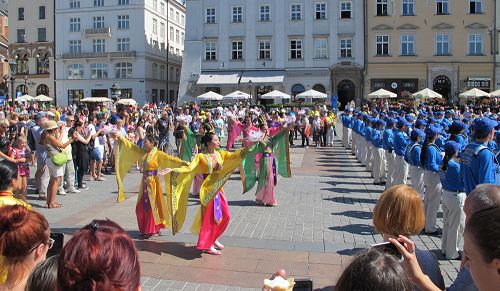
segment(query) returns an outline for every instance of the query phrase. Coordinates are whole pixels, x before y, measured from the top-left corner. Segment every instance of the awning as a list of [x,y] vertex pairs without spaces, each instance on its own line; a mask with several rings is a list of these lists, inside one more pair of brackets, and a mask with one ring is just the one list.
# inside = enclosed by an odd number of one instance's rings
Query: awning
[[201,73],[197,82],[197,85],[225,85],[238,84],[241,76],[241,71],[224,71],[222,72],[203,72]]
[[239,84],[247,84],[251,81],[254,85],[265,85],[270,84],[283,83],[285,71],[263,70],[258,70],[254,71],[243,71],[241,79]]

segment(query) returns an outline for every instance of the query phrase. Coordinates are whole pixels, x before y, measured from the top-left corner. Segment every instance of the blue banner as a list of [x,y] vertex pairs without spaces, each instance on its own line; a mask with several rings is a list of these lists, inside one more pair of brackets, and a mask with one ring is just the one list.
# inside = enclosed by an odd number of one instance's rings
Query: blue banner
[[338,96],[331,96],[331,101],[333,112],[334,110],[335,115],[337,115],[338,109]]

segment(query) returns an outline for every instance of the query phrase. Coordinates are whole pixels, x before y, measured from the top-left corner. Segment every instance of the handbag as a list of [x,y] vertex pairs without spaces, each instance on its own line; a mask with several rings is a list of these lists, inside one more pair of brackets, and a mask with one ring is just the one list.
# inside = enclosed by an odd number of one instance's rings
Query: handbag
[[52,156],[51,158],[55,166],[61,166],[67,163],[68,159],[66,153],[62,152],[60,152],[57,154]]

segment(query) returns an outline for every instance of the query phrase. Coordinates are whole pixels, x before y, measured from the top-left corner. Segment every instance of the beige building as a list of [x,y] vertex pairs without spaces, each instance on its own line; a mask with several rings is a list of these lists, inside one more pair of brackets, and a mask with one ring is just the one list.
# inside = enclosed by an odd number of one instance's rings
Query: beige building
[[495,57],[492,44],[495,24],[495,0],[490,0],[368,0],[366,7],[366,50],[365,95],[372,91],[382,88],[395,92],[401,97],[427,87],[439,92],[449,99],[456,100],[459,93],[473,87],[488,91],[494,89],[494,61]]
[[2,77],[0,80],[0,96],[6,96],[8,92],[8,86],[9,80],[2,78],[7,74],[9,74],[9,69],[8,62],[5,61],[8,59],[8,17],[7,19],[8,11],[8,4],[4,1],[0,1],[0,62],[1,60],[0,67],[0,77]]
[[496,90],[500,89],[500,3],[496,3],[496,7],[495,12],[496,10],[495,19],[496,24],[495,27],[495,37],[496,35],[494,46],[495,58],[495,84],[494,89]]

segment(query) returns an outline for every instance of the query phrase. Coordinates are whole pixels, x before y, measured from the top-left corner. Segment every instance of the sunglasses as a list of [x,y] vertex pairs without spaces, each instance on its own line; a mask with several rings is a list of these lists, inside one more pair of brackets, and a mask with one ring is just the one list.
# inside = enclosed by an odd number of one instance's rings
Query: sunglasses
[[[49,240],[45,243],[48,247],[49,250],[53,247],[55,240],[51,238],[49,238]],[[33,247],[29,250],[27,254],[30,254],[32,252],[38,247],[44,243],[40,243],[42,244],[38,244]]]

